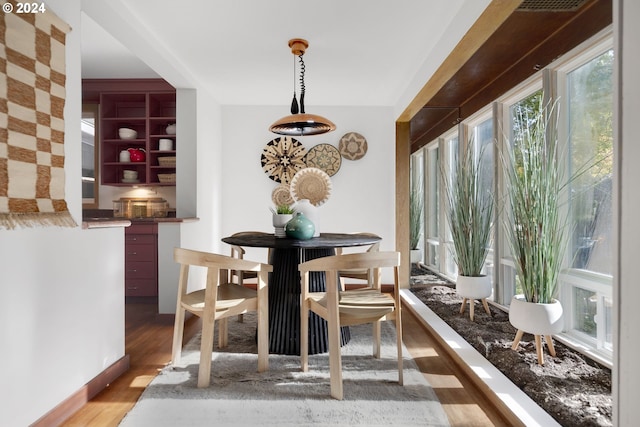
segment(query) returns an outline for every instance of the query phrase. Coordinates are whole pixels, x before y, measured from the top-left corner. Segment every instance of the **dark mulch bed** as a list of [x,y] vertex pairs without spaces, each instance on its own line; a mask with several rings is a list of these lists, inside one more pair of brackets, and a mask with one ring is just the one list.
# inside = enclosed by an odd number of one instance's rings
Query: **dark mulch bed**
[[611,371],[555,340],[556,357],[550,357],[545,346],[544,357],[544,366],[537,364],[534,337],[525,333],[518,349],[514,351],[511,347],[516,331],[509,322],[507,313],[491,306],[492,317],[487,315],[478,301],[475,305],[474,321],[470,321],[468,304],[463,316],[459,312],[462,299],[455,293],[455,285],[447,281],[425,269],[414,266],[411,275],[411,291],[489,361],[563,426],[612,426]]

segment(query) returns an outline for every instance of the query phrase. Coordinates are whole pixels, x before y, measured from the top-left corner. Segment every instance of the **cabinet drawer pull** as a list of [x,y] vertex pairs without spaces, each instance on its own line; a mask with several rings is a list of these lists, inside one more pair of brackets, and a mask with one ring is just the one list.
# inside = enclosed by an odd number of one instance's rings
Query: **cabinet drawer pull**
[[127,290],[136,290],[139,288],[136,286],[132,287],[127,287]]
[[137,255],[137,252],[131,252],[126,255]]
[[137,269],[133,269],[131,270],[127,270],[127,272],[129,272],[133,273],[137,272]]

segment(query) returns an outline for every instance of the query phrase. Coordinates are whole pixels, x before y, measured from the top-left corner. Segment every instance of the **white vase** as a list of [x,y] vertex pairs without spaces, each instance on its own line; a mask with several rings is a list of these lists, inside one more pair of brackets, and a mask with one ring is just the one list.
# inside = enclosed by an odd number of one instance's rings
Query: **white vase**
[[277,238],[282,238],[286,237],[285,229],[285,225],[293,218],[293,214],[273,214],[272,219],[272,223],[274,227],[274,233]]
[[314,224],[315,230],[313,237],[317,237],[320,235],[319,216],[319,208],[310,203],[309,199],[301,199],[296,202],[293,207],[296,212],[300,212],[309,220]]
[[413,264],[422,262],[422,250],[420,249],[411,249],[410,252],[410,262]]
[[466,299],[476,299],[480,300],[491,296],[492,290],[492,285],[489,276],[484,275],[475,277],[469,276],[458,275],[456,282],[456,293]]
[[561,332],[564,326],[562,304],[557,300],[553,300],[553,302],[548,304],[526,302],[524,295],[516,295],[512,299],[509,311],[509,322],[517,329],[535,335],[542,335],[549,336]]

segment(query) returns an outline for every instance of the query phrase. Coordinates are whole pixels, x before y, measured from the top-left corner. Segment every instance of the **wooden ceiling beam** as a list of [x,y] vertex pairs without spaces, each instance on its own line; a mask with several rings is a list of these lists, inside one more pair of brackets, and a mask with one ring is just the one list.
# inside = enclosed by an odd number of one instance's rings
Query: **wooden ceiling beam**
[[397,120],[399,122],[409,122],[422,108],[455,74],[473,55],[486,41],[494,32],[512,13],[520,4],[522,0],[493,0],[459,42],[451,53],[440,66],[401,114]]

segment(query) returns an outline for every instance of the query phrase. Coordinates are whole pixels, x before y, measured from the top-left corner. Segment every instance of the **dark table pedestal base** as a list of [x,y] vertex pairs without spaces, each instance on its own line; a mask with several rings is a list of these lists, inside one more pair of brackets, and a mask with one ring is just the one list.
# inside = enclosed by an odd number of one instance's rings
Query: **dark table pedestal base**
[[[300,355],[300,299],[301,281],[297,266],[302,262],[316,258],[334,255],[335,251],[331,249],[322,249],[278,248],[273,250],[271,263],[275,266],[269,282],[269,345],[270,353],[293,355]],[[310,313],[309,324],[309,354],[314,354],[328,352],[328,341],[327,322],[314,313]],[[311,272],[310,277],[310,287],[312,292],[325,290],[325,274],[321,272]],[[350,336],[348,327],[342,327],[341,332],[341,346],[349,342]]]

